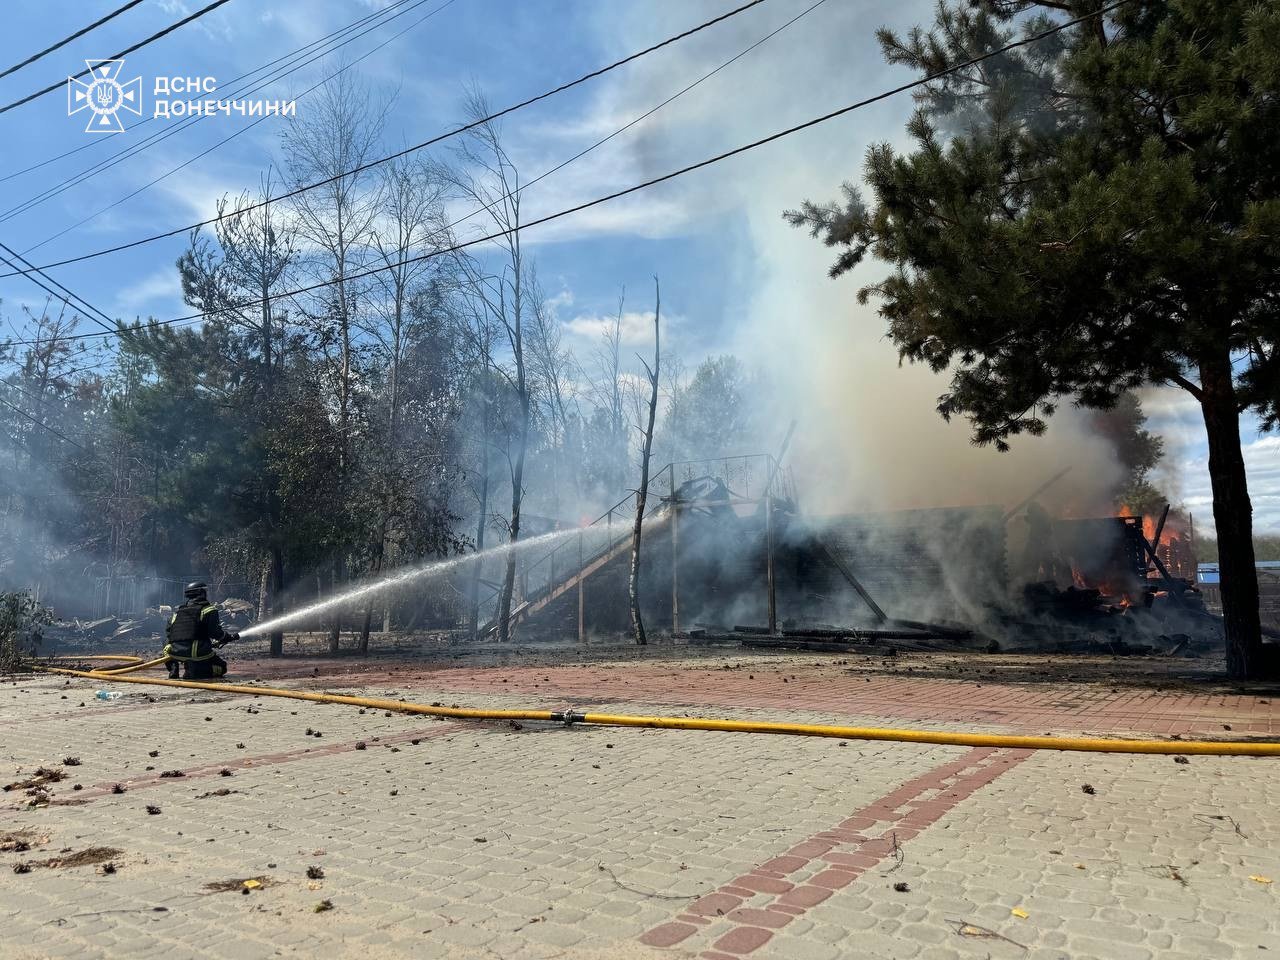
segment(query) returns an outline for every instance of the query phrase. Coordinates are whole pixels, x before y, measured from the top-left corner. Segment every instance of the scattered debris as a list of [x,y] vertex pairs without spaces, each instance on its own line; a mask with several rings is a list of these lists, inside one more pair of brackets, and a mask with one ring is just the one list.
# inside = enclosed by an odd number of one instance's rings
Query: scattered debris
[[240,793],[240,791],[227,788],[220,788],[215,790],[198,795],[195,799],[202,799],[214,797],[221,797],[230,795],[236,793]]
[[905,893],[910,892],[910,888],[907,882],[900,881],[893,884],[894,891],[901,893]]
[[45,784],[59,782],[65,778],[65,772],[58,768],[52,768],[38,767],[34,775],[29,779],[8,784],[3,787],[4,792],[19,790],[30,790],[41,787]]
[[1268,885],[1273,883],[1273,880],[1263,875],[1252,875],[1248,878],[1252,881],[1262,884]]
[[64,766],[78,766],[82,764],[80,758],[68,756],[64,758],[62,762]]
[[1174,762],[1180,764],[1189,764],[1189,760],[1186,756],[1180,755],[1176,755],[1172,758]]
[[148,815],[160,815],[162,811],[160,807],[156,805],[147,805],[145,809]]
[[944,922],[954,925],[954,930],[959,936],[1005,941],[1025,951],[1029,950],[1028,947],[993,930],[968,921],[949,919]]
[[611,868],[602,863],[597,863],[598,871],[606,872],[619,888],[647,898],[667,900],[691,900],[701,896],[700,892],[684,895],[676,895],[644,890],[627,885],[620,880]]
[[328,899],[324,899],[317,903],[313,908],[313,912],[317,913],[329,911],[335,909],[332,901]]
[[1082,792],[1088,795],[1095,795],[1096,791],[1094,787],[1090,784],[1086,783],[1081,786]]
[[1189,885],[1178,866],[1174,864],[1160,864],[1143,868],[1145,871],[1152,875],[1177,881],[1181,886],[1185,887]]
[[1020,907],[1011,908],[1011,915],[1020,919],[1026,919],[1029,917],[1029,913],[1024,909]]
[[34,862],[29,866],[51,869],[60,869],[96,865],[117,859],[123,851],[109,847],[91,847],[82,851]]
[[210,893],[222,893],[253,890],[274,885],[275,881],[270,877],[264,875],[248,878],[238,878],[219,881],[214,881],[204,884],[204,890]]
[[307,878],[313,880],[323,879],[325,875],[323,868],[317,865],[312,865],[307,868],[306,873]]
[[48,835],[38,835],[29,828],[7,833],[0,833],[0,852],[26,852],[34,846],[41,846],[48,843],[50,838]]

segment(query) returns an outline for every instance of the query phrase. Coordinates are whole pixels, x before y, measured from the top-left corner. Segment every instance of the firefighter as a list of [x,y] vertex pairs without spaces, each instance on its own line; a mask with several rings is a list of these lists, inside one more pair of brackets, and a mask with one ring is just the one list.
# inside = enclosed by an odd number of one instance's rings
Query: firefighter
[[203,582],[192,582],[184,590],[184,602],[175,612],[167,628],[167,644],[163,651],[170,659],[167,666],[170,679],[177,679],[181,663],[183,679],[209,680],[221,678],[227,671],[227,662],[215,654],[215,649],[238,639],[238,633],[222,629],[217,609],[208,599],[207,588]]

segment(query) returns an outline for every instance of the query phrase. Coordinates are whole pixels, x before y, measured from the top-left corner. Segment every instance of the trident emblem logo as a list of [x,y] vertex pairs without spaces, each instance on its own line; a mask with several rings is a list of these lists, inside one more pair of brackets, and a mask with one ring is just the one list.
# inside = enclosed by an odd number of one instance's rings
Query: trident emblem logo
[[136,115],[141,115],[141,77],[136,78],[123,84],[118,79],[125,60],[85,60],[90,73],[86,79],[67,77],[68,116],[87,109],[91,112],[86,128],[86,133],[108,133],[123,132],[125,128],[118,114],[122,108]]

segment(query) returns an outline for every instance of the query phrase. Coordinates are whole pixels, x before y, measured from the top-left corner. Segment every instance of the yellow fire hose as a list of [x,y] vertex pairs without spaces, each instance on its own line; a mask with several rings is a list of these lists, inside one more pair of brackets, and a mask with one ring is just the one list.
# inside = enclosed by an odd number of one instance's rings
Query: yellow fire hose
[[341,704],[412,714],[475,720],[523,720],[666,729],[759,733],[975,747],[1138,754],[1280,757],[1280,742],[1256,740],[1232,741],[1150,740],[1012,735],[711,719],[622,715],[540,710],[497,710],[433,706],[402,701],[222,683],[137,677],[122,674],[165,663],[167,656],[150,661],[122,655],[55,658],[61,660],[126,660],[130,665],[112,670],[83,670],[37,665],[36,670],[91,679],[204,690],[245,695],[279,697],[312,702]]

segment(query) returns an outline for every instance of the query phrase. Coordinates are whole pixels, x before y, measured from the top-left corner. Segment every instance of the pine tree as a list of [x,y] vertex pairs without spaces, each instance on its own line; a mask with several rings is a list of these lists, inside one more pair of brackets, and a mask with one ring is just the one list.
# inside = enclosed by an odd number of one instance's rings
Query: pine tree
[[[863,301],[875,297],[902,356],[952,375],[938,412],[970,418],[976,441],[1004,448],[1018,433],[1040,434],[1058,404],[1068,398],[1085,407],[1107,408],[1121,392],[1145,383],[1177,384],[1200,403],[1205,423],[1221,564],[1229,676],[1255,679],[1267,670],[1260,631],[1249,494],[1240,443],[1239,413],[1252,409],[1268,430],[1280,421],[1280,7],[1264,0],[1132,0],[1109,13],[938,80],[925,89],[908,129],[914,147],[904,155],[883,144],[868,151],[866,175],[874,203],[847,184],[839,203],[807,204],[786,216],[840,251],[832,275],[848,272],[871,253],[894,267],[887,278],[860,291]],[[879,34],[886,59],[930,75],[1064,20],[1100,11],[1100,0],[942,0],[933,30]]]

